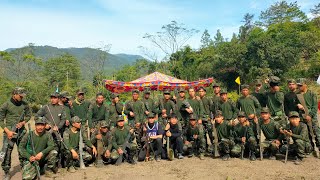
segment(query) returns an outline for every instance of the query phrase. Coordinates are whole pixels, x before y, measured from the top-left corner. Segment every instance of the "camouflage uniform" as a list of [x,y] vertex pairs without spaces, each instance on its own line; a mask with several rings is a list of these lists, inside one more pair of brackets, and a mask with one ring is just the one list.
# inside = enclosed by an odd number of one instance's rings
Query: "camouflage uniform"
[[[218,139],[218,144],[219,154],[222,156],[228,155],[226,156],[229,157],[230,152],[233,146],[235,145],[234,140],[232,136],[232,125],[227,121],[223,120],[219,125],[216,121],[215,126],[217,131]],[[214,116],[217,117],[222,116],[222,113],[219,109]]]
[[[95,132],[91,136],[91,142],[97,149],[99,152],[99,147],[97,145],[99,140],[100,141],[102,142],[103,149],[104,149],[102,153],[100,155],[98,151],[98,155],[101,156],[102,160],[106,163],[109,162],[109,157],[106,157],[104,156],[107,150],[109,150],[111,153],[112,145],[112,139],[111,132],[109,131],[105,133],[103,132],[98,132],[100,131],[99,128],[101,127],[109,128],[108,123],[106,121],[102,121],[101,120],[100,125]],[[100,133],[102,137],[100,140],[96,138],[96,134],[97,135]]]
[[[158,121],[161,125],[162,127],[166,127],[165,126],[168,122],[168,116],[172,113],[173,113],[177,114],[177,110],[176,106],[173,101],[169,99],[170,100],[165,100],[164,98],[160,98],[159,101],[159,106],[160,108],[158,116],[159,117]],[[163,118],[162,115],[162,110],[166,110],[166,112],[167,118]],[[166,94],[170,94],[170,91],[166,90],[162,93],[165,95]],[[180,120],[179,118],[178,120]]]
[[270,117],[270,122],[267,124],[264,123],[262,119],[259,119],[259,125],[266,139],[262,143],[262,148],[264,152],[266,151],[268,152],[270,156],[274,156],[277,152],[279,148],[280,147],[273,142],[273,141],[279,139],[280,134],[279,129],[280,128],[279,124],[272,119]]
[[[112,102],[109,107],[109,119],[107,121],[110,127],[110,130],[114,128],[115,127],[116,127],[117,118],[122,115],[123,108],[123,104],[120,102],[114,103],[116,102]],[[119,97],[119,95],[114,93],[112,94],[111,95],[111,99],[115,99],[117,97]],[[115,100],[111,100],[113,101]]]

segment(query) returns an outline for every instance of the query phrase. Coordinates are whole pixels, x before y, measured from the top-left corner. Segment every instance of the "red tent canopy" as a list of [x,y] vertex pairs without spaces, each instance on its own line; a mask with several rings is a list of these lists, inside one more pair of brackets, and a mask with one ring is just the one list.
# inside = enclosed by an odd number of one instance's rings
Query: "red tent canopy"
[[163,74],[158,72],[153,73],[145,76],[130,82],[125,82],[109,80],[104,80],[106,87],[106,89],[112,92],[114,92],[119,93],[132,91],[133,89],[137,89],[141,91],[143,91],[145,87],[148,87],[152,89],[150,90],[158,90],[169,89],[173,90],[176,88],[183,87],[187,89],[190,87],[198,88],[201,86],[206,87],[210,85],[213,81],[213,78],[204,79],[197,81],[190,82],[183,80],[178,79],[174,77]]

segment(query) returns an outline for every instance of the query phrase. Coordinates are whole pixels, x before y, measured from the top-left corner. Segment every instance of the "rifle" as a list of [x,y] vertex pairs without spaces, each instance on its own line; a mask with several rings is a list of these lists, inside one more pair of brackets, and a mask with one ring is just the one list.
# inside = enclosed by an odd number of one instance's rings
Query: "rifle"
[[216,158],[220,156],[218,150],[218,138],[217,131],[215,126],[215,122],[213,118],[213,113],[211,112],[210,114],[211,118],[214,123],[212,123],[213,130],[212,134],[213,132],[214,140],[214,157]]
[[174,158],[174,153],[172,149],[170,147],[170,141],[168,136],[167,138],[167,152],[168,160],[172,161]]
[[83,155],[82,157],[83,153],[83,142],[82,131],[80,127],[79,132],[80,130],[79,137],[80,135],[79,140],[79,154],[80,158],[79,156],[80,160],[80,169],[85,169],[85,165],[83,159]]
[[[32,134],[33,132],[31,130],[31,126],[32,125],[28,124],[29,133],[31,145],[32,151],[32,155],[35,156],[36,154],[34,146],[33,138]],[[40,180],[40,169],[39,165],[37,161],[34,161],[33,164],[35,166],[37,173],[37,179]]]
[[130,131],[128,135],[129,136],[127,136],[123,145],[122,148],[123,153],[119,155],[119,156],[115,164],[116,166],[117,164],[117,166],[121,164],[123,160],[123,155],[126,154],[127,154],[127,152],[126,148],[130,147],[129,138],[130,140],[131,135]]
[[257,124],[256,123],[257,130],[257,134],[258,132],[257,137],[259,141],[259,145],[260,159],[262,162],[263,158],[263,149],[262,140],[261,136],[262,138],[262,133],[263,133],[261,128],[260,127],[259,120]]
[[[241,159],[244,159],[244,154],[245,146],[245,142],[242,142],[241,151]],[[247,133],[248,127],[245,127],[245,131],[244,132],[243,137],[247,137]]]
[[287,146],[286,150],[285,159],[284,163],[286,163],[288,158],[288,153],[290,141],[290,137],[288,136],[286,137],[287,141]]
[[[313,129],[311,120],[309,121],[307,121],[307,125],[309,129],[309,133],[311,137],[312,142],[314,150],[314,155],[318,158],[320,158],[319,151],[319,150],[316,144],[315,135],[314,129]],[[308,108],[307,108],[305,100],[303,94],[297,94],[297,97],[301,104],[304,108],[304,112],[303,116],[304,120],[309,114]]]

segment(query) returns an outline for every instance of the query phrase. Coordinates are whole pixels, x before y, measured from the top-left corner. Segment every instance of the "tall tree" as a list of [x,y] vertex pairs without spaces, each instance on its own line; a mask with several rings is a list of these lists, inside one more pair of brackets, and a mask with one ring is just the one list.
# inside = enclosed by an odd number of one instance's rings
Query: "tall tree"
[[209,34],[207,29],[206,29],[203,34],[200,41],[201,43],[200,49],[201,47],[201,49],[206,48],[213,45],[213,42],[210,36],[210,34]]
[[220,31],[220,29],[218,29],[215,36],[214,37],[214,41],[213,42],[215,46],[216,46],[224,42],[224,39]]

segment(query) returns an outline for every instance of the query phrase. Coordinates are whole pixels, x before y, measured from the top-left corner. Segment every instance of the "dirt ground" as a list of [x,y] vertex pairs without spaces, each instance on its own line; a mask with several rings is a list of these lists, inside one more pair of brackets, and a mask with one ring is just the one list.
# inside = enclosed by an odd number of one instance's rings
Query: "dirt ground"
[[[213,179],[224,180],[229,179],[275,179],[279,180],[304,179],[320,179],[320,173],[319,169],[320,165],[320,160],[313,157],[305,158],[303,163],[300,165],[295,165],[292,161],[288,161],[286,165],[281,160],[271,160],[265,159],[262,161],[259,160],[252,162],[247,159],[243,160],[232,158],[228,161],[206,157],[205,160],[201,160],[195,157],[191,158],[184,157],[186,158],[182,160],[175,159],[172,161],[162,160],[159,162],[154,161],[146,162],[141,162],[136,165],[132,165],[125,163],[119,166],[108,165],[102,168],[88,167],[84,170],[79,170],[75,173],[67,173],[65,169],[61,169],[61,171],[58,175],[57,180],[64,179],[87,179],[92,180],[115,179],[146,179],[150,180],[155,179],[200,179],[198,180]],[[13,180],[17,179],[21,179],[21,172],[18,161],[16,148],[14,149],[11,173]],[[1,171],[0,175],[3,176],[3,171]],[[41,177],[41,179],[47,179],[49,178]],[[2,134],[0,137],[2,143]]]

